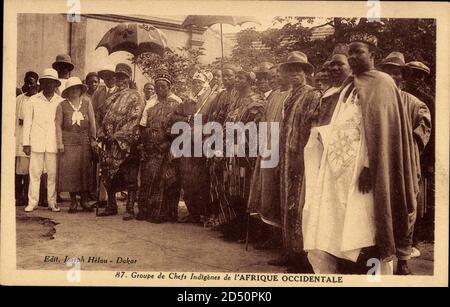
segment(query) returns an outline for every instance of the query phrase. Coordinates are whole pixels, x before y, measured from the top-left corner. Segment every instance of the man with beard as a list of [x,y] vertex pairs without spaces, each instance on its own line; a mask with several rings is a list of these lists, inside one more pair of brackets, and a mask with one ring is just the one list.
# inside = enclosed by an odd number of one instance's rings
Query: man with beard
[[115,73],[117,92],[111,95],[105,102],[108,107],[99,130],[98,137],[105,148],[100,153],[100,164],[102,180],[107,191],[108,197],[107,205],[104,212],[100,212],[99,216],[105,216],[116,215],[118,211],[115,193],[127,190],[127,196],[126,211],[123,217],[124,220],[129,220],[134,218],[134,203],[136,199],[138,168],[139,170],[139,159],[137,151],[137,146],[139,135],[139,123],[145,106],[142,98],[136,89],[130,89],[129,86],[132,73],[132,69],[128,64],[120,63],[116,65]]
[[314,112],[320,100],[320,92],[306,84],[307,75],[311,75],[314,68],[308,61],[307,56],[299,51],[294,51],[289,54],[286,62],[279,67],[284,70],[292,88],[291,92],[284,104],[283,113],[283,120],[280,132],[280,153],[281,199],[284,257],[270,263],[277,265],[289,265],[294,272],[308,272],[309,270],[303,247],[301,228],[301,210],[302,206],[301,191],[303,184],[304,163],[303,158],[303,150],[308,139],[314,116]]
[[[403,54],[399,52],[391,52],[382,62],[380,66],[381,70],[385,72],[391,76],[400,90],[403,102],[407,111],[414,138],[414,147],[416,170],[420,185],[420,191],[423,191],[423,180],[421,172],[421,156],[430,138],[432,128],[430,111],[425,103],[421,101],[416,97],[402,90],[404,79],[404,75],[408,73],[408,68],[405,63]],[[425,209],[425,205],[422,193],[418,193],[418,199],[416,218],[414,241],[415,246],[412,252],[415,256],[419,256],[420,252],[417,246],[418,240],[418,236],[422,220],[424,216]]]
[[347,55],[343,53],[337,53],[333,54],[329,63],[329,68],[331,80],[331,87],[326,91],[324,93],[320,101],[320,105],[316,111],[316,120],[315,125],[320,126],[329,124],[341,91],[343,82],[347,79],[351,72],[349,64],[348,65]]
[[333,115],[330,125],[313,128],[305,152],[305,169],[306,193],[302,224],[304,247],[315,273],[324,274],[343,273],[340,265],[344,260],[356,264],[353,273],[367,274],[367,260],[371,258],[379,259],[379,266],[382,274],[392,274],[392,261],[395,254],[399,260],[397,274],[408,273],[407,264],[411,252],[413,223],[418,187],[414,161],[414,145],[407,112],[401,100],[400,93],[393,80],[387,74],[374,70],[374,61],[377,43],[377,37],[367,33],[354,33],[351,37],[348,60],[354,76],[345,82]]

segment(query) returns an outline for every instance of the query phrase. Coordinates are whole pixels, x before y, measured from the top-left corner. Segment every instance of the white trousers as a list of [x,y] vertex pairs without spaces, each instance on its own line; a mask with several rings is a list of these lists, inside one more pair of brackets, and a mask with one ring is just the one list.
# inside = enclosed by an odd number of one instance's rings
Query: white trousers
[[[317,249],[309,251],[307,256],[310,263],[313,269],[315,274],[340,274],[338,267],[338,258],[326,252]],[[373,270],[375,274],[376,273],[382,275],[393,275],[393,261],[385,262],[378,259],[372,259],[377,262],[368,263],[368,275],[373,273],[371,269],[374,265],[378,265],[377,271]]]
[[31,152],[30,165],[30,183],[28,196],[29,200],[29,205],[34,206],[34,207],[38,206],[41,174],[46,172],[48,177],[47,182],[47,187],[48,203],[50,207],[56,206],[56,185],[57,163],[57,153],[52,153],[46,152],[42,153],[38,152]]

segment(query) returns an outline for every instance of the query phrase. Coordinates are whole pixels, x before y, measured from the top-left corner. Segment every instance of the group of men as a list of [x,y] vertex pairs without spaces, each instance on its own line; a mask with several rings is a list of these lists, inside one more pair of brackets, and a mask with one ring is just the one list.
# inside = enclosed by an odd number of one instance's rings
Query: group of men
[[56,201],[62,201],[56,191],[57,163],[56,127],[55,120],[57,106],[64,99],[60,96],[65,87],[65,84],[74,68],[69,55],[58,55],[51,68],[45,69],[40,76],[35,71],[30,71],[25,74],[23,86],[21,90],[22,94],[17,95],[15,136],[16,140],[16,174],[15,183],[16,205],[27,205],[26,209],[27,213],[39,205],[47,207],[53,211],[60,211]]
[[[400,275],[411,274],[406,260],[421,253],[413,247],[415,226],[423,211],[423,172],[430,172],[420,159],[431,137],[431,116],[434,103],[428,92],[428,99],[421,100],[407,90],[418,86],[418,77],[421,82],[431,71],[424,63],[415,61],[405,64],[404,57],[400,52],[392,52],[376,68],[374,61],[377,50],[377,38],[367,33],[355,33],[352,37],[348,49],[336,48],[323,70],[317,72],[315,89],[306,86],[296,88],[291,78],[291,92],[287,98],[279,96],[283,102],[282,127],[280,135],[281,162],[279,179],[281,191],[280,200],[281,208],[274,208],[264,200],[273,200],[274,190],[264,186],[269,171],[261,170],[259,188],[261,196],[257,199],[261,204],[259,213],[264,221],[282,229],[285,256],[270,263],[277,265],[290,264],[304,272],[310,265],[315,273],[367,273],[367,260],[371,258],[379,259],[382,274],[392,272],[392,260],[395,255],[398,260],[396,273]],[[268,99],[268,111],[274,97]],[[302,70],[307,74],[312,71],[307,67]]]
[[[275,65],[264,61],[250,73],[245,75],[265,102],[264,121],[281,123],[279,135],[269,132],[268,138],[279,138],[280,164],[272,169],[260,166],[266,157],[259,156],[253,166],[246,207],[249,216],[256,216],[262,225],[257,226],[265,236],[258,248],[272,248],[279,245],[283,255],[268,264],[288,266],[295,272],[336,273],[363,273],[367,271],[367,259],[379,259],[381,272],[392,273],[392,259],[398,257],[397,274],[404,275],[411,273],[407,263],[413,252],[413,237],[418,209],[424,202],[420,187],[423,182],[422,172],[431,172],[420,160],[430,138],[434,99],[427,93],[417,92],[417,85],[431,71],[424,64],[416,61],[405,64],[403,55],[397,51],[389,54],[376,69],[377,37],[367,33],[354,33],[347,48],[336,48],[323,69],[315,74],[316,84],[307,84],[315,70],[303,52],[292,51],[285,62]],[[158,103],[174,101],[181,120],[188,121],[197,113],[206,114],[206,121],[224,121],[236,95],[237,68],[224,67],[211,73],[197,72],[192,78],[192,86],[188,94],[176,96],[171,90],[171,77],[166,73],[156,74],[155,82],[145,84],[142,95],[130,87],[131,67],[122,63],[87,75],[86,80],[99,132],[97,136],[102,146],[93,176],[102,177],[97,188],[97,206],[105,206],[104,216],[117,214],[116,192],[128,191],[124,220],[134,219],[134,205],[144,193],[139,191],[138,176],[141,171],[140,182],[148,187],[140,166],[139,130],[146,125],[146,112]],[[28,212],[38,205],[40,177],[43,172],[47,172],[48,204],[53,211],[58,211],[54,182],[56,174],[56,136],[53,141],[54,125],[54,107],[61,99],[57,94],[73,67],[69,56],[59,56],[51,68],[39,77],[32,71],[25,76],[24,93],[17,98],[17,121],[16,198],[28,196]],[[228,215],[215,203],[227,184],[223,169],[217,170],[217,163],[204,158],[183,158],[174,177],[179,177],[191,223],[202,221],[209,227],[214,227],[218,216]],[[32,123],[22,117],[22,110],[31,96],[42,108],[40,115],[32,118],[40,123]],[[30,192],[26,192],[28,170],[30,174]],[[176,207],[180,195],[174,192],[172,196]],[[28,166],[26,160],[31,155],[35,162]],[[38,93],[37,80],[43,92]],[[145,210],[140,208],[137,219]],[[98,85],[102,79],[105,85]]]

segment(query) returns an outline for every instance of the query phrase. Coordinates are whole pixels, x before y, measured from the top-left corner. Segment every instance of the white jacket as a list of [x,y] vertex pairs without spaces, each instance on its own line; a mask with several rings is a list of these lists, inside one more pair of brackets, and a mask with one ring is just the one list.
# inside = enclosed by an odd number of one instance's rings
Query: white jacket
[[29,98],[24,110],[23,137],[23,146],[30,145],[33,152],[44,152],[57,153],[56,127],[55,120],[57,106],[64,99],[55,93],[49,102],[42,92],[41,92]]

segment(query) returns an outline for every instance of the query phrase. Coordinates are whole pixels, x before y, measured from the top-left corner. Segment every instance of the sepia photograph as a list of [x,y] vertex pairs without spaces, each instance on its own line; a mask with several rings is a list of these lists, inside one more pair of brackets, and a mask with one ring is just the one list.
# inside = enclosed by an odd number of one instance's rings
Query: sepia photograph
[[[436,4],[443,12],[423,8],[429,4],[418,2],[411,6],[416,14],[397,16],[397,7],[411,4],[358,1],[354,11],[340,1],[323,3],[326,11],[311,2],[233,1],[234,9],[227,9],[226,1],[168,1],[166,9],[161,1],[43,1],[57,4],[54,9],[32,8],[31,1],[6,1],[11,28],[4,25],[8,47],[4,55],[2,131],[1,256],[2,266],[0,282],[10,284],[74,284],[195,285],[253,286],[263,284],[287,286],[356,284],[368,286],[401,278],[410,285],[431,284],[448,285],[448,101],[448,58],[443,62],[438,55],[439,46],[448,46],[448,4]],[[16,272],[14,279],[5,272]]]

